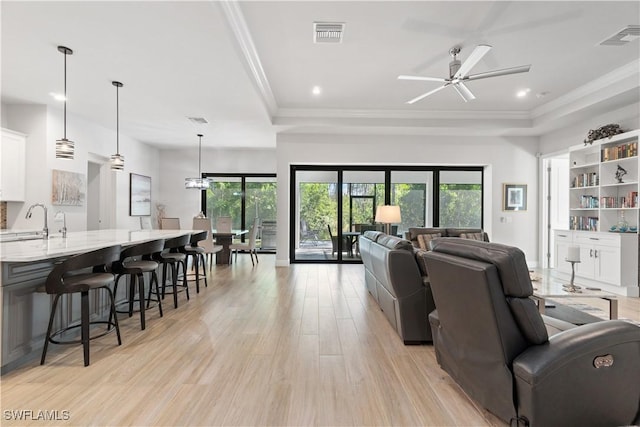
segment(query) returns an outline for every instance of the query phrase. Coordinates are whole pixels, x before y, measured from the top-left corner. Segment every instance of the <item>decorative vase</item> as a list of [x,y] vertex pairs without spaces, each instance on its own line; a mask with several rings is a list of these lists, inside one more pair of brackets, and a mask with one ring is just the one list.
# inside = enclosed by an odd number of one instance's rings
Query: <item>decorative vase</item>
[[629,228],[629,225],[624,216],[624,212],[621,212],[620,220],[618,221],[617,226],[618,231],[622,232],[626,232]]

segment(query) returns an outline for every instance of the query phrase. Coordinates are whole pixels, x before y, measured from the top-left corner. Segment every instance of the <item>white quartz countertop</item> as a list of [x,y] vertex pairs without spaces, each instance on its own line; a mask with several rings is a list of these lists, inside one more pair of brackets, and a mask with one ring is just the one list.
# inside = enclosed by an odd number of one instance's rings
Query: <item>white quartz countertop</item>
[[68,232],[66,238],[56,235],[51,236],[46,240],[42,239],[5,242],[0,243],[0,262],[29,262],[66,256],[81,253],[114,245],[121,245],[126,246],[147,241],[164,238],[171,238],[193,232],[190,230],[139,230],[133,231],[127,230],[112,229],[108,230],[99,230],[80,232]]

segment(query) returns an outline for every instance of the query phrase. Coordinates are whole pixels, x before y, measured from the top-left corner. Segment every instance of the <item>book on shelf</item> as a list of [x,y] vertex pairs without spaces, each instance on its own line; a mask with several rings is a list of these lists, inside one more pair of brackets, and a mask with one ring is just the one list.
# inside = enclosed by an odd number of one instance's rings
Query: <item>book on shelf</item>
[[601,153],[601,161],[603,162],[637,156],[637,142],[632,142],[634,143],[624,144],[612,147],[606,147],[602,148]]
[[577,174],[574,179],[572,183],[572,188],[576,188],[592,186],[596,186],[599,184],[599,180],[597,172],[591,172],[587,173]]
[[598,231],[598,217],[590,217],[574,216],[570,216],[570,220],[569,225],[571,230],[590,231]]

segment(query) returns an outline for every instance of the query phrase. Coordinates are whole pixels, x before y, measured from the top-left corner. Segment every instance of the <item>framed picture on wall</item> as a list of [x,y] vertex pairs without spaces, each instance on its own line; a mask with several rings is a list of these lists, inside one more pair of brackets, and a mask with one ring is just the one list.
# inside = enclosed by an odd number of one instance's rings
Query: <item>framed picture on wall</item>
[[73,172],[58,170],[53,169],[52,172],[52,205],[69,206],[83,206],[85,201],[86,183],[86,178],[84,174]]
[[130,173],[130,216],[151,216],[151,177]]
[[503,211],[527,211],[527,184],[503,184]]

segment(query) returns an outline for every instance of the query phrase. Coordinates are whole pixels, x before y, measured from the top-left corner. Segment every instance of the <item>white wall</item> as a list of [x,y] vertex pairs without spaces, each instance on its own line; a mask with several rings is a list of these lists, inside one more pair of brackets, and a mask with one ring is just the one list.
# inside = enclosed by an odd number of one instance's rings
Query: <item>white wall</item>
[[[193,147],[177,150],[161,150],[160,155],[160,185],[161,191],[154,203],[165,204],[165,217],[178,217],[182,228],[187,229],[191,228],[193,217],[201,210],[201,191],[184,189],[185,178],[198,176],[198,154],[197,141],[194,137]],[[276,155],[274,149],[217,149],[202,147],[201,171],[208,173],[276,173]]]
[[[116,134],[114,129],[105,128],[76,115],[67,113],[67,138],[75,142],[75,155],[73,160],[55,159],[55,141],[63,136],[63,123],[62,110],[36,105],[3,105],[3,127],[27,134],[27,172],[26,199],[24,203],[8,203],[7,227],[17,229],[39,229],[42,225],[40,212],[35,212],[31,220],[24,219],[28,207],[34,203],[45,203],[50,209],[49,215],[50,231],[57,230],[58,226],[52,223],[54,210],[63,210],[67,216],[67,227],[69,231],[85,231],[87,222],[87,206],[51,206],[52,169],[56,169],[81,173],[87,175],[89,159],[102,159],[106,161],[115,151]],[[110,220],[113,227],[127,229],[140,229],[138,217],[129,217],[129,172],[152,176],[152,197],[157,190],[159,181],[158,150],[120,133],[120,153],[125,156],[125,170],[119,172],[109,171],[111,189],[107,205],[111,212],[100,213]]]
[[[513,245],[522,248],[530,265],[538,265],[538,214],[537,137],[461,137],[439,136],[339,135],[325,135],[281,134],[277,136],[278,224],[289,224],[289,193],[290,173],[289,168],[291,164],[411,165],[460,165],[485,167],[485,227],[492,241]],[[501,207],[502,183],[520,183],[528,185],[528,210],[523,212],[503,212]],[[279,225],[277,241],[277,266],[289,265],[289,229]]]

